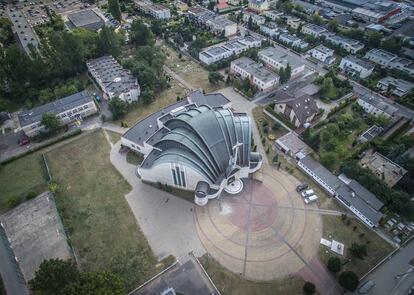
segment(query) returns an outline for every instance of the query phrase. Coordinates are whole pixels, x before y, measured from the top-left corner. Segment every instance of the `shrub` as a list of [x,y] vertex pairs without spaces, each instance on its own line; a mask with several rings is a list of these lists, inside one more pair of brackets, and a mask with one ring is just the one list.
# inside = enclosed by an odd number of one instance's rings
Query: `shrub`
[[8,206],[12,208],[13,208],[19,205],[22,201],[20,198],[16,197],[10,197],[7,201]]
[[346,224],[348,227],[351,223],[351,220],[349,218],[346,222]]
[[356,231],[357,230],[357,226],[354,226],[353,229],[353,231]]
[[29,192],[26,196],[26,200],[30,200],[36,197],[37,195],[37,193],[33,191]]
[[362,259],[367,255],[367,250],[366,245],[362,244],[354,243],[353,242],[350,248],[350,251],[353,256],[357,258]]
[[350,271],[346,271],[341,273],[338,279],[340,285],[346,290],[354,292],[356,289],[359,283],[359,280],[357,276],[354,272]]
[[362,233],[358,235],[360,236],[358,237],[362,238],[366,235],[363,233]]
[[341,214],[341,220],[344,221],[347,219],[347,215],[345,214]]
[[332,272],[333,273],[338,273],[341,269],[341,262],[339,258],[334,256],[329,258],[327,265],[328,270]]
[[306,282],[303,287],[303,290],[305,294],[310,295],[314,294],[316,292],[316,288],[314,284],[310,282]]
[[266,140],[266,138],[262,138],[262,143],[265,144]]

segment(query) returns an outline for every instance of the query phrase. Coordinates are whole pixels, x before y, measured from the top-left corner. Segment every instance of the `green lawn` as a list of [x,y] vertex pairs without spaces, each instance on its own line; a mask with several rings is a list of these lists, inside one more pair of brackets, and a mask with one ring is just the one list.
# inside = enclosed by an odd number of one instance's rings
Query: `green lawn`
[[56,203],[64,224],[70,235],[70,241],[78,255],[81,268],[88,271],[109,269],[117,273],[124,279],[127,289],[130,290],[146,280],[158,270],[154,267],[157,262],[129,207],[124,195],[130,191],[130,186],[110,163],[109,156],[110,147],[102,131],[96,131],[91,134],[46,154],[53,178],[59,185],[60,189],[56,197]]
[[237,274],[231,272],[222,267],[219,263],[212,258],[206,255],[200,257],[200,261],[219,290],[224,295],[237,295],[270,294],[299,295],[304,293],[302,289],[305,282],[302,278],[296,276],[278,280],[262,282],[257,282],[248,280]]
[[106,130],[104,131],[108,134],[109,140],[110,140],[112,144],[116,144],[121,138],[122,134],[108,130]]
[[[335,216],[322,215],[323,227],[323,237],[327,239],[333,239],[345,244],[345,251],[344,256],[338,256],[343,261],[351,260],[343,266],[343,270],[352,270],[360,277],[366,273],[394,249],[391,245],[361,223],[361,222],[354,218],[350,219],[351,223],[348,226],[346,222],[342,221],[341,217]],[[348,250],[354,242],[360,244],[366,244],[368,256],[366,256],[363,260],[352,257]],[[327,248],[321,245],[319,251],[321,260],[326,263],[330,256],[336,255],[329,251],[327,253]],[[363,233],[363,237],[359,236]]]
[[11,198],[24,201],[28,193],[32,192],[39,193],[47,190],[47,182],[46,169],[42,161],[42,151],[38,151],[13,161],[4,165],[0,166],[0,185],[1,189],[0,198],[0,214],[11,208],[8,205],[8,200]]

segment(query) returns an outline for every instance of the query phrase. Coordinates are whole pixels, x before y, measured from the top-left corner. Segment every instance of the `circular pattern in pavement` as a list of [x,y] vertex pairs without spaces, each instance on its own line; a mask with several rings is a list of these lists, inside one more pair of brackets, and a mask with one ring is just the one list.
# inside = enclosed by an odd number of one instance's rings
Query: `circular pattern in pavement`
[[204,207],[197,207],[195,215],[197,231],[205,248],[219,263],[233,272],[241,274],[251,279],[260,280],[270,280],[284,277],[299,270],[317,254],[322,229],[320,216],[316,213],[305,209],[308,208],[316,208],[315,204],[306,207],[296,190],[297,180],[287,173],[268,168],[263,173],[262,182],[250,179],[243,179],[244,189],[239,194],[233,195],[223,192],[219,200],[212,200]]

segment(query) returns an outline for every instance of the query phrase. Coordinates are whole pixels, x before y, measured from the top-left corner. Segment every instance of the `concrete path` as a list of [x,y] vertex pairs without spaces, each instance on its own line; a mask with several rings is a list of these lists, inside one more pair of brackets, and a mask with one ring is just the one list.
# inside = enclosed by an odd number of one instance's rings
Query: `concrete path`
[[119,153],[120,147],[120,140],[112,148],[110,154],[110,160],[132,187],[132,191],[125,196],[139,225],[147,238],[152,250],[157,258],[161,259],[171,254],[175,256],[182,263],[189,259],[189,252],[194,251],[196,256],[201,256],[205,254],[205,250],[199,240],[197,234],[194,224],[193,203],[186,201],[149,185],[144,184],[135,174],[136,166],[126,162],[125,154]]
[[253,117],[252,111],[256,106],[254,103],[248,100],[236,92],[234,90],[232,87],[227,87],[217,91],[228,98],[232,103],[232,108],[238,111],[247,113],[251,117],[252,121],[252,130],[254,141],[257,146],[257,150],[263,157],[263,163],[268,164],[268,160],[266,156],[265,149],[264,149],[261,141],[259,132],[257,128],[256,123]]
[[103,122],[102,128],[107,130],[115,132],[120,134],[124,134],[125,132],[129,130],[129,128],[125,128],[112,123],[105,122],[104,124]]

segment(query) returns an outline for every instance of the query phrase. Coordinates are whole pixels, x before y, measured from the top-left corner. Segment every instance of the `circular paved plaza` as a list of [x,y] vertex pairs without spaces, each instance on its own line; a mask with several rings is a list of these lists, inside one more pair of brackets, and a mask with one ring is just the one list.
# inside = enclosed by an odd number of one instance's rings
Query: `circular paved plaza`
[[219,200],[210,200],[206,207],[197,207],[195,216],[198,235],[207,251],[225,267],[234,272],[256,280],[269,280],[284,277],[298,271],[317,254],[322,228],[320,216],[314,212],[305,210],[308,208],[316,208],[315,204],[305,206],[304,202],[295,190],[297,180],[285,172],[275,170],[265,166],[262,170],[262,181],[247,179],[243,180],[244,186],[243,191],[235,195],[223,192]]

